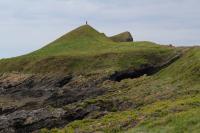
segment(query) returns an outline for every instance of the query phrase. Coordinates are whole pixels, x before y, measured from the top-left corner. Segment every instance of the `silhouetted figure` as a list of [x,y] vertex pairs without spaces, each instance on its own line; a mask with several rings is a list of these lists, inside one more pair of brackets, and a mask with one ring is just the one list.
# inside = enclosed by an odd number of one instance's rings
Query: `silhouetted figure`
[[86,25],[88,25],[88,22],[86,20]]

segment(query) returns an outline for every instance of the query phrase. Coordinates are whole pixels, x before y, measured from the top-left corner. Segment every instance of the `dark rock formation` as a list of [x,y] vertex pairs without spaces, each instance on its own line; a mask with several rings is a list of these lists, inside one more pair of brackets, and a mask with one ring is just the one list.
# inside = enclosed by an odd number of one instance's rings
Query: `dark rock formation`
[[176,61],[176,60],[180,58],[181,54],[177,54],[177,55],[159,65],[151,65],[145,64],[141,66],[140,65],[140,69],[129,70],[117,71],[113,74],[109,76],[111,77],[107,78],[112,81],[116,81],[120,82],[122,80],[132,78],[137,78],[141,76],[145,75],[149,76],[154,74],[161,70],[162,69],[168,66],[172,63]]
[[128,70],[116,72],[115,73],[111,75],[109,79],[113,81],[118,81],[118,82],[124,79],[133,78],[137,78],[146,74],[146,75],[150,75],[153,74],[153,70],[154,72],[156,68],[149,66],[151,67],[147,67],[143,69],[135,70]]
[[0,133],[26,133],[38,131],[42,128],[46,128],[63,127],[68,123],[74,120],[78,119],[82,119],[87,116],[90,112],[100,109],[96,105],[91,105],[81,108],[75,106],[75,108],[67,109],[65,107],[66,105],[74,103],[78,103],[84,100],[89,98],[93,98],[100,95],[102,95],[107,91],[103,88],[96,87],[96,84],[104,81],[94,79],[82,82],[82,80],[78,77],[74,77],[70,75],[36,75],[14,74],[5,74],[0,76]]
[[16,111],[10,114],[0,116],[0,133],[7,133],[11,132],[16,133],[28,133],[45,127],[50,128],[55,126],[58,125],[67,123],[67,119],[66,121],[62,119],[64,117],[65,111],[62,109],[57,109],[51,110],[47,108],[40,108],[42,109],[27,111],[29,110],[22,110]]
[[130,32],[125,32],[121,33],[117,35],[111,37],[109,38],[115,42],[133,42],[133,38]]

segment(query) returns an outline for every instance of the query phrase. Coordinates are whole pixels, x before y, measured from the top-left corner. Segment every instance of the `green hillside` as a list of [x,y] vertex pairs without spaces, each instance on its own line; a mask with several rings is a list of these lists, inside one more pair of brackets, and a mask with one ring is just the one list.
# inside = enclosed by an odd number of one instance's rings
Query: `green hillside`
[[173,132],[179,133],[184,132],[198,133],[200,130],[200,114],[199,116],[200,110],[200,70],[200,47],[194,47],[189,50],[182,58],[165,69],[164,69],[154,76],[159,80],[157,81],[162,81],[160,85],[162,85],[158,91],[159,94],[162,91],[166,91],[165,95],[166,99],[161,101],[159,100],[152,104],[145,106],[138,111],[141,112],[149,116],[144,120],[133,129],[127,133],[138,132],[150,132],[155,133],[163,131],[164,133]]
[[0,72],[14,72],[43,73],[57,72],[74,73],[88,73],[88,71],[96,73],[99,72],[111,72],[119,70],[131,68],[132,69],[137,68],[145,64],[153,65],[164,62],[172,57],[177,54],[177,49],[159,45],[151,42],[131,42],[117,43],[108,38],[104,34],[100,33],[88,25],[84,25],[70,32],[46,46],[30,54],[14,58],[1,60],[0,63]]
[[[107,133],[114,133],[118,132],[129,133],[178,133],[186,132],[197,133],[200,131],[200,95],[199,91],[200,85],[200,60],[200,47],[194,47],[189,50],[178,60],[169,66],[165,68],[156,74],[152,76],[145,76],[135,79],[127,79],[117,83],[115,82],[105,82],[103,86],[111,89],[109,93],[105,95],[92,99],[85,101],[80,105],[84,105],[90,103],[94,105],[102,103],[112,106],[111,112],[104,116],[96,119],[90,119],[78,120],[73,122],[69,124],[63,129],[53,129],[50,131],[45,129],[41,131],[46,133],[50,132],[63,133],[74,133],[74,131],[85,133],[99,131]],[[128,104],[134,103],[134,106],[129,107],[125,109],[120,108],[120,102]],[[80,108],[79,105],[73,105]],[[117,101],[119,102],[117,105]]]

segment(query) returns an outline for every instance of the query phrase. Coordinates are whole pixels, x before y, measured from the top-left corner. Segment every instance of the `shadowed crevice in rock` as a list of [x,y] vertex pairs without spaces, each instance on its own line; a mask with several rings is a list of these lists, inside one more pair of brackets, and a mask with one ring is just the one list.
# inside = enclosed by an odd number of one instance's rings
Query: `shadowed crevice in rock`
[[122,80],[132,78],[130,79],[137,78],[144,75],[145,74],[149,75],[153,73],[154,69],[153,67],[148,67],[143,69],[137,70],[129,70],[116,72],[112,75],[109,77],[109,80],[113,81],[117,81],[120,82]]
[[140,77],[146,74],[147,76],[151,76],[151,75],[155,74],[161,70],[167,67],[174,62],[180,58],[181,54],[178,54],[169,60],[158,66],[154,66],[146,65],[142,66],[141,69],[136,70],[132,70],[118,71],[113,74],[109,77],[109,80],[114,81],[120,82],[121,80],[128,79],[132,79]]
[[67,76],[58,81],[55,85],[57,87],[63,87],[64,86],[71,81],[72,77],[73,76]]

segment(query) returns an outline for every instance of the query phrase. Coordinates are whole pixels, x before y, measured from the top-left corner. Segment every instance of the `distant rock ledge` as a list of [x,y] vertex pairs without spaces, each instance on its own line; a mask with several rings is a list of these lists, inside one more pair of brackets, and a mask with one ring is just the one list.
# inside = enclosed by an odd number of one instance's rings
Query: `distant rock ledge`
[[111,37],[109,38],[115,42],[133,42],[133,38],[130,32],[125,32],[121,33],[117,35]]

